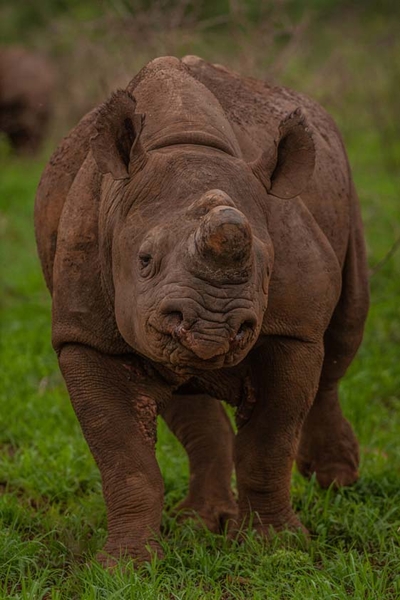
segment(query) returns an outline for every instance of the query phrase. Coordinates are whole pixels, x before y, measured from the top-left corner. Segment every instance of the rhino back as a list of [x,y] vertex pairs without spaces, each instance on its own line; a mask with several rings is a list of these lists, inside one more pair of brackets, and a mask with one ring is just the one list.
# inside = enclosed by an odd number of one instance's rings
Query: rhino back
[[[249,156],[244,151],[244,158],[251,159],[256,158],[265,147],[266,143],[275,138],[280,122],[290,113],[299,106],[306,115],[307,119],[317,136],[338,137],[338,131],[332,119],[320,105],[305,95],[285,87],[273,86],[262,80],[242,76],[221,65],[211,64],[196,56],[187,56],[181,60],[188,68],[192,75],[206,86],[218,100],[229,120],[234,126],[239,142],[246,146],[246,150],[254,155]],[[251,147],[248,146],[250,140]]]
[[188,68],[179,59],[172,57],[163,57],[150,61],[130,83],[127,88],[134,96],[137,103],[136,111],[145,115],[145,126],[140,139],[147,150],[180,144],[195,144],[215,146],[233,156],[240,156],[241,151],[229,119],[218,100],[209,88],[192,75]]

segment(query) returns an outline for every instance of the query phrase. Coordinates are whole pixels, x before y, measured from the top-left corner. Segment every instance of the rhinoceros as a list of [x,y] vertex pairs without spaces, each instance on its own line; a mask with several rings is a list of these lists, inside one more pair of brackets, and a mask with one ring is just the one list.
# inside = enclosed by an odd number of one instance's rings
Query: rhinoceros
[[[36,195],[35,222],[38,250],[47,285],[52,295],[52,342],[81,428],[101,473],[108,523],[108,538],[99,558],[107,564],[123,555],[146,561],[153,552],[160,553],[159,535],[163,504],[163,481],[155,455],[157,414],[161,416],[186,449],[190,465],[189,492],[178,508],[185,514],[194,511],[209,529],[216,532],[230,524],[233,532],[251,524],[261,536],[278,530],[303,528],[289,501],[293,461],[304,476],[315,475],[321,487],[350,485],[358,478],[359,452],[356,438],[340,407],[337,386],[360,346],[368,305],[368,280],[360,209],[343,143],[334,122],[318,104],[302,94],[239,75],[222,66],[189,56],[157,58],[146,65],[129,84],[83,118],[61,143],[45,169]],[[220,400],[236,406],[236,434]],[[233,467],[237,478],[237,500],[230,487]]]
[[31,153],[37,151],[46,135],[49,121],[51,116],[55,83],[55,74],[53,66],[47,57],[18,46],[0,47],[0,131],[7,136],[12,147],[17,153]]

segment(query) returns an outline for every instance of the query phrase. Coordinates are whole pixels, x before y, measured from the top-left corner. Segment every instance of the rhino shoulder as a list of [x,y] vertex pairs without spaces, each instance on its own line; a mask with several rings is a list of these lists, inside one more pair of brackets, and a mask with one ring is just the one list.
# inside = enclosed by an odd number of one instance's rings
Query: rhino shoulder
[[90,139],[94,132],[94,122],[99,109],[94,109],[81,119],[77,126],[63,139],[51,157],[44,170],[36,193],[34,215],[36,237],[39,255],[47,286],[51,293],[53,287],[52,274],[57,242],[57,236],[60,217],[69,191],[89,151]]
[[274,202],[269,211],[269,229],[274,248],[274,263],[269,291],[269,300],[262,331],[264,335],[282,335],[310,341],[320,340],[328,325],[340,295],[342,279],[340,262],[329,240],[303,201],[299,198],[288,200],[281,200]]
[[92,154],[89,153],[77,173],[66,197],[59,223],[57,245],[52,273],[53,281],[53,318],[52,339],[54,348],[58,353],[64,344],[73,343],[86,344],[102,352],[123,353],[126,349],[117,330],[110,299],[104,289],[103,275],[112,265],[102,264],[99,245],[99,204],[102,176],[98,171]]

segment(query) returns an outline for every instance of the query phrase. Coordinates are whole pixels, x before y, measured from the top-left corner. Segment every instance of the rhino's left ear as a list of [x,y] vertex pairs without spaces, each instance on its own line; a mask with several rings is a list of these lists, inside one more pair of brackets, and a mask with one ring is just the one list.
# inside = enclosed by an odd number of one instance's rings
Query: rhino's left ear
[[96,135],[90,139],[92,152],[101,173],[110,173],[116,179],[125,179],[144,166],[147,159],[146,153],[140,141],[140,135],[144,120],[144,115],[135,114],[136,102],[133,96],[127,91],[119,90],[112,95],[110,99],[100,107],[95,125]]
[[280,123],[278,139],[273,147],[263,152],[259,159],[250,165],[254,173],[263,184],[269,193],[274,196],[287,199],[295,197],[305,189],[314,171],[315,159],[315,147],[311,132],[307,125],[306,120],[299,107]]

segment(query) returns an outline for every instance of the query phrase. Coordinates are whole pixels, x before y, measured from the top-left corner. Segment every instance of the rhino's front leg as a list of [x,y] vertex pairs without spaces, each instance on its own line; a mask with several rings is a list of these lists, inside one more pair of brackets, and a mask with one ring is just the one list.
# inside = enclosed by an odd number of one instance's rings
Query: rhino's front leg
[[254,527],[261,533],[267,535],[271,529],[303,528],[292,508],[290,498],[290,489],[292,466],[295,458],[302,425],[316,393],[323,357],[323,343],[307,343],[291,338],[271,337],[260,350],[254,353],[252,367],[252,377],[257,399],[253,412],[248,422],[239,428],[236,441],[235,456],[239,498],[239,525],[248,523],[252,517]]
[[142,561],[149,559],[151,550],[159,553],[159,545],[155,539],[159,532],[163,502],[163,481],[155,456],[155,443],[157,406],[165,400],[170,391],[164,384],[149,377],[134,357],[104,355],[90,348],[80,345],[65,345],[60,353],[59,362],[76,413],[88,444],[101,473],[104,497],[106,502],[108,526],[108,538],[103,551],[98,558],[106,565],[113,564],[113,559],[126,555]]

